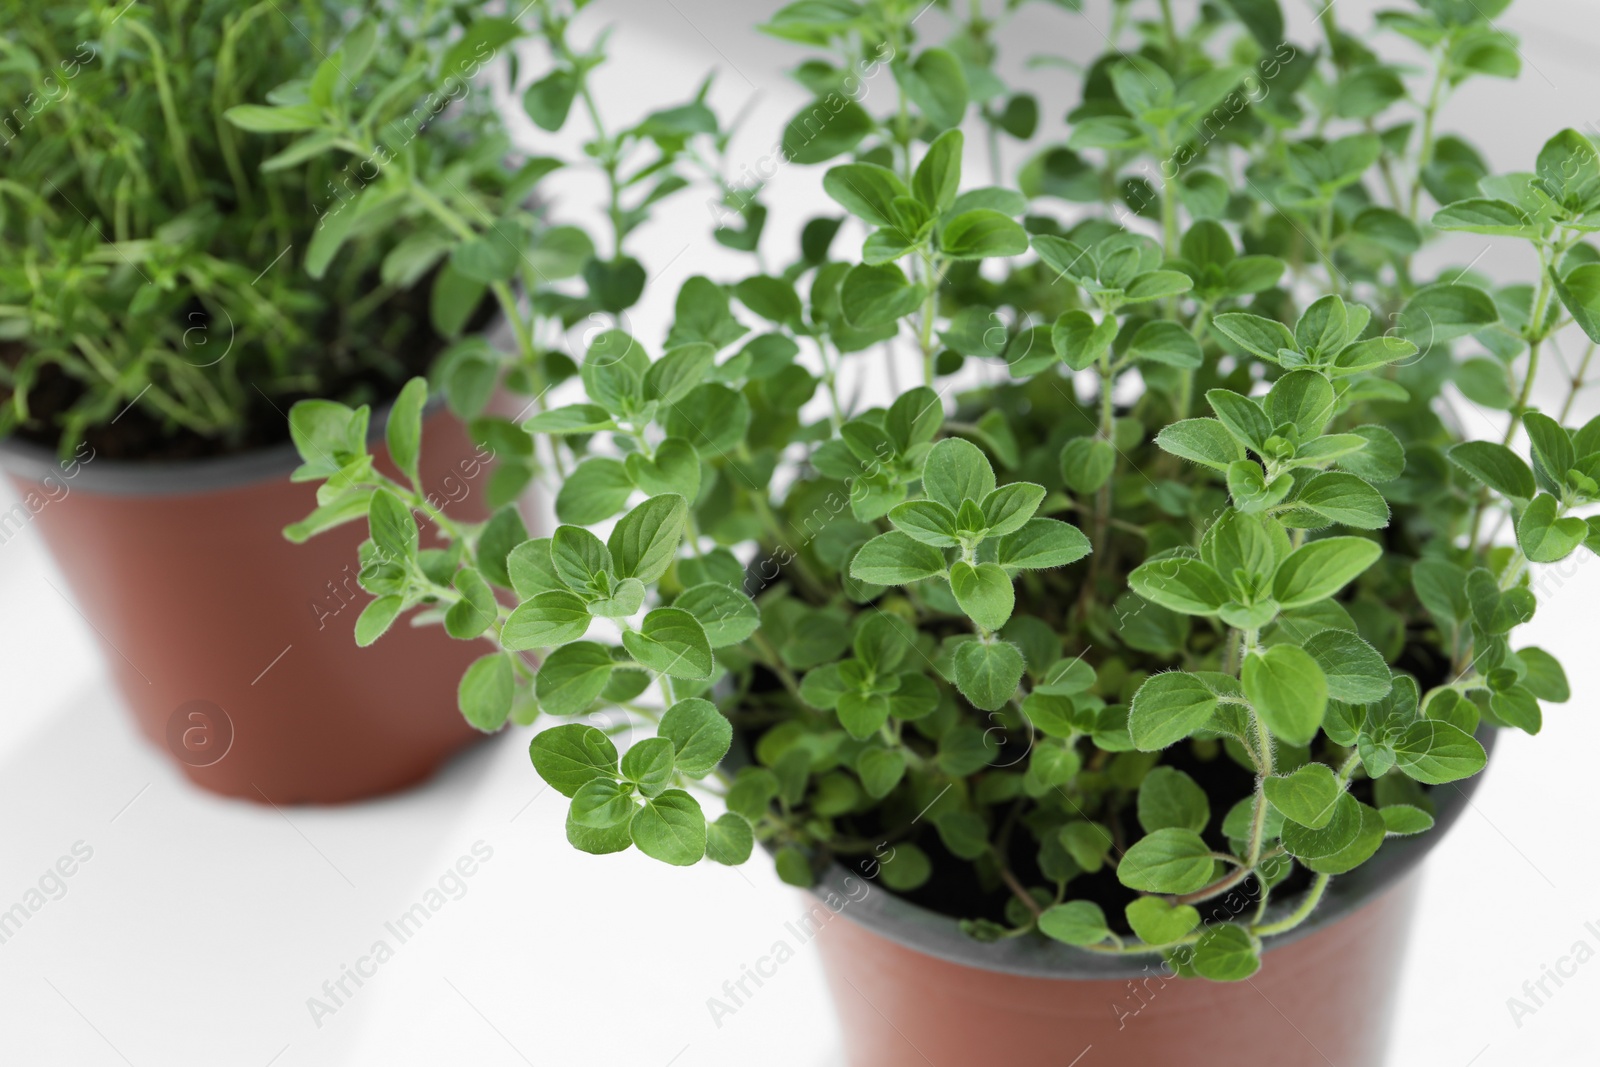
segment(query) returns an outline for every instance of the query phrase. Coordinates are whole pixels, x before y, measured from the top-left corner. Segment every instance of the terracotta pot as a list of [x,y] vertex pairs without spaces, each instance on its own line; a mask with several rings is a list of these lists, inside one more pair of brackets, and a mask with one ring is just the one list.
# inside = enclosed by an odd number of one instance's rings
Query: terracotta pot
[[[412,628],[403,621],[370,648],[356,647],[353,624],[370,597],[355,584],[357,547],[366,535],[366,522],[355,521],[294,546],[280,532],[315,508],[315,484],[288,481],[298,460],[291,445],[239,456],[171,464],[141,464],[83,457],[63,468],[54,455],[22,442],[6,441],[0,456],[24,504],[0,515],[0,531],[9,539],[25,521],[37,525],[70,587],[79,612],[96,632],[119,688],[144,734],[173,757],[190,780],[209,791],[272,804],[345,802],[397,790],[426,778],[451,754],[480,736],[456,710],[457,679],[484,646],[449,639],[440,627]],[[479,518],[489,467],[456,419],[440,408],[425,419],[422,486],[468,518]],[[382,443],[380,412],[372,444],[381,469],[395,476]]]
[[[1383,1057],[1417,881],[1416,864],[1465,806],[1476,780],[1434,790],[1438,807],[1436,828],[1420,837],[1391,839],[1371,862],[1332,881],[1320,907],[1302,927],[1268,941],[1261,970],[1246,982],[1224,983],[1174,977],[1158,957],[1106,957],[1031,937],[986,944],[964,937],[953,920],[909,903],[860,875],[834,866],[816,888],[811,918],[853,1067],[1096,1067],[1157,1064],[1222,1067],[1260,1060],[1278,1067],[1379,1067]],[[1293,901],[1273,906],[1272,915],[1291,910]]]

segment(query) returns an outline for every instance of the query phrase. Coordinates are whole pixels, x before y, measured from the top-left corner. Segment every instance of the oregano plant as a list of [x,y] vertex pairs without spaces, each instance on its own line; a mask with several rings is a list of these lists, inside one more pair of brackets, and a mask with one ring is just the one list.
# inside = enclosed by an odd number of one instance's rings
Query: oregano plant
[[[810,166],[839,211],[810,221],[780,259],[758,233],[750,273],[683,283],[667,335],[654,344],[610,328],[573,354],[580,373],[519,427],[554,459],[544,472],[559,526],[535,538],[509,505],[484,523],[460,523],[428,503],[414,477],[425,382],[408,385],[388,424],[400,480],[379,474],[362,444],[368,412],[323,403],[294,409],[296,439],[329,517],[368,519],[359,641],[372,641],[406,612],[486,647],[460,684],[461,711],[482,730],[543,722],[530,744],[533,770],[568,800],[567,839],[589,853],[637,849],[668,864],[744,863],[760,842],[797,886],[837,862],[956,919],[978,940],[1044,936],[1097,954],[1163,953],[1181,973],[1231,981],[1254,974],[1264,943],[1308,919],[1333,880],[1434,823],[1434,789],[1482,771],[1486,730],[1539,731],[1544,708],[1570,696],[1557,660],[1512,636],[1535,612],[1531,567],[1600,548],[1600,422],[1571,423],[1600,329],[1600,153],[1574,130],[1552,137],[1529,172],[1492,176],[1467,141],[1436,129],[1440,105],[1467,78],[1515,76],[1516,50],[1493,20],[1506,3],[1423,0],[1356,33],[1323,8],[1317,44],[1288,43],[1276,2],[1206,4],[1182,19],[1167,2],[1119,3],[1109,50],[1083,70],[1078,101],[1049,101],[1006,88],[993,63],[999,13],[982,4],[919,22],[921,3],[832,1],[785,6],[763,30],[813,49],[797,76],[816,97],[782,133],[788,165]],[[1540,265],[1527,283],[1504,285],[1419,252],[1452,230],[1527,241]],[[1558,408],[1533,405],[1535,376],[1573,335],[1586,345]],[[895,90],[875,114],[852,89],[865,56],[886,65]],[[1502,414],[1500,440],[1468,439],[1461,397]],[[920,376],[878,399],[850,386],[881,367]],[[1414,52],[1393,64],[1363,44],[1370,32],[1397,35]],[[1035,142],[1014,177],[999,170],[1012,142]],[[741,216],[759,232],[761,190],[744,190]],[[1065,112],[1064,138],[1040,137],[1040,114]]]

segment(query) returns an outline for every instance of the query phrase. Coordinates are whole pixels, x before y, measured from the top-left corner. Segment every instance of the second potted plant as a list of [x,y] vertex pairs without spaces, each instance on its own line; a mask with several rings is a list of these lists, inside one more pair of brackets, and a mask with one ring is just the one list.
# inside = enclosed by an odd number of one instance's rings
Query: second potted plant
[[[1600,203],[1600,151],[1574,130],[1556,134],[1527,173],[1491,177],[1464,141],[1436,133],[1439,102],[1468,76],[1514,74],[1515,57],[1479,6],[1429,2],[1379,20],[1424,48],[1438,80],[1412,124],[1403,77],[1322,12],[1327,54],[1287,45],[1276,4],[1226,5],[1182,26],[1161,2],[1087,69],[1067,143],[1045,146],[1008,186],[971,182],[962,122],[975,109],[993,138],[1032,136],[1037,102],[1006,91],[992,70],[994,23],[978,8],[944,47],[917,41],[918,4],[791,4],[766,29],[827,51],[800,69],[816,98],[784,132],[788,160],[832,163],[821,184],[865,235],[843,247],[839,219],[813,220],[782,272],[684,284],[660,351],[616,330],[595,338],[579,369],[583,394],[523,424],[579,462],[562,484],[552,536],[489,545],[458,537],[451,581],[422,565],[402,485],[368,476],[364,586],[382,601],[478,615],[482,655],[462,677],[463,706],[488,726],[533,707],[556,722],[531,740],[534,770],[569,800],[568,841],[595,855],[635,848],[668,864],[743,863],[763,844],[786,882],[812,890],[854,1064],[1069,1064],[1111,1054],[1131,1062],[1379,1063],[1415,863],[1459,811],[1498,729],[1538,733],[1545,707],[1570,697],[1559,662],[1511,636],[1536,611],[1531,569],[1600,544],[1583,512],[1600,498],[1600,426],[1529,404],[1542,349],[1569,324],[1600,345],[1599,253],[1584,241]],[[1429,277],[1413,254],[1441,230],[1508,236],[1531,244],[1541,269],[1527,284],[1497,287],[1460,268]],[[892,357],[894,342],[916,346],[923,378],[879,407],[848,401],[851,361]],[[1506,415],[1502,441],[1469,440],[1449,416],[1447,383]],[[856,100],[860,57],[888,56],[899,99],[881,118]],[[624,752],[587,716],[601,707],[627,710],[634,739]]]

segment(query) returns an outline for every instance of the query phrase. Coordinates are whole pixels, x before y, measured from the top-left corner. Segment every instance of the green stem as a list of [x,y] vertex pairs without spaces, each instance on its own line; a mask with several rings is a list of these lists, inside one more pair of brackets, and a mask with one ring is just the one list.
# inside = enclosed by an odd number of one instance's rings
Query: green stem
[[920,313],[919,330],[919,346],[922,355],[924,384],[931,388],[936,378],[934,332],[937,309],[937,265],[931,253],[924,252],[921,256],[924,279],[927,290]]
[[1303,923],[1315,910],[1326,890],[1331,878],[1329,874],[1319,874],[1298,906],[1286,917],[1276,922],[1253,927],[1253,932],[1260,937],[1267,937],[1286,932]]
[[1423,114],[1423,131],[1418,156],[1416,171],[1409,200],[1408,216],[1412,222],[1416,223],[1423,186],[1422,173],[1431,162],[1435,143],[1435,123],[1442,101],[1450,64],[1446,53],[1441,53],[1437,70]]

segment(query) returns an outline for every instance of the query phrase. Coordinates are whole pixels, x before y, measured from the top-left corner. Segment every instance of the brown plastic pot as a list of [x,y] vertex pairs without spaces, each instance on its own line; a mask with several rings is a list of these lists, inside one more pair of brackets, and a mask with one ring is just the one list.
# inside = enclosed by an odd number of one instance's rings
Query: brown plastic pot
[[[369,598],[355,583],[357,548],[366,535],[365,522],[352,522],[296,546],[282,537],[283,527],[315,508],[315,483],[292,483],[287,476],[299,462],[292,445],[237,456],[181,463],[143,464],[82,457],[63,467],[53,454],[21,441],[0,442],[0,459],[24,503],[0,516],[8,538],[23,520],[37,525],[73,593],[77,609],[97,634],[116,682],[145,736],[170,754],[190,780],[208,791],[273,804],[346,802],[401,789],[427,778],[454,752],[482,735],[466,724],[455,705],[459,675],[485,649],[449,638],[439,627],[412,628],[402,620],[382,640],[364,649],[354,644],[354,623]],[[422,487],[468,518],[479,518],[490,465],[452,415],[439,408],[425,418]],[[380,412],[372,445],[381,469],[396,474],[382,443]]]
[[[816,888],[812,919],[852,1067],[1097,1067],[1166,1064],[1184,1067],[1229,1067],[1249,1061],[1280,1067],[1378,1067],[1383,1059],[1418,878],[1414,868],[1467,804],[1474,780],[1435,789],[1437,825],[1419,837],[1390,839],[1373,860],[1331,883],[1317,911],[1300,928],[1268,940],[1261,969],[1247,981],[1227,983],[1176,977],[1155,957],[1100,956],[1033,937],[984,944],[962,935],[955,921],[906,901],[856,873],[833,866]],[[1291,901],[1272,907],[1269,918],[1292,910]],[[1479,733],[1487,748],[1494,736]]]

